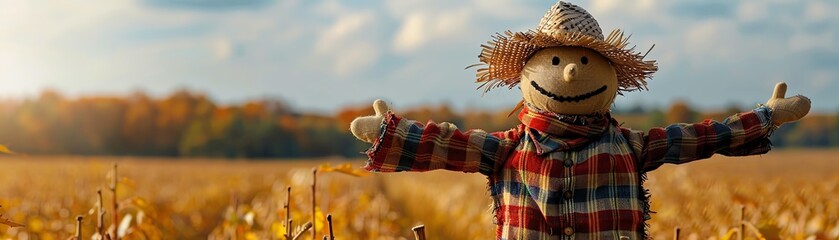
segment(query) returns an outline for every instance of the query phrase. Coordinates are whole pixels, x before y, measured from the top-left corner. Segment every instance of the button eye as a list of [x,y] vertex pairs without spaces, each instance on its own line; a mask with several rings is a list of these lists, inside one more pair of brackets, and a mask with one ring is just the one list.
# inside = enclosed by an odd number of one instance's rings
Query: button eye
[[581,63],[583,64],[587,64],[588,62],[588,58],[586,56],[582,56],[584,57],[581,57]]
[[555,56],[554,58],[553,56],[552,63],[554,65],[559,65],[560,61],[560,59],[559,58]]

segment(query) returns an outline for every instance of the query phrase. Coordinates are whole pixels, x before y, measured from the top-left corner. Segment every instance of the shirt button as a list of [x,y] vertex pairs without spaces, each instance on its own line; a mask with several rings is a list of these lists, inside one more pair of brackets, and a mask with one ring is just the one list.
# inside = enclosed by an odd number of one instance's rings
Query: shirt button
[[565,191],[563,195],[564,199],[567,200],[571,200],[573,196],[573,192],[569,190],[570,191]]
[[566,236],[570,236],[574,234],[574,232],[573,228],[569,227],[566,227],[563,231],[563,232]]
[[571,159],[567,159],[563,161],[564,166],[567,167],[571,167],[575,164],[574,163]]

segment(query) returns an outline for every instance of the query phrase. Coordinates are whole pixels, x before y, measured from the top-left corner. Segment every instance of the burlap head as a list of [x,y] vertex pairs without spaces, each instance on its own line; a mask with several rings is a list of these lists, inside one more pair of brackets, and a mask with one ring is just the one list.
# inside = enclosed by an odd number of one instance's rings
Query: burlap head
[[520,76],[525,63],[532,54],[541,49],[549,47],[568,46],[584,47],[594,50],[609,59],[616,71],[620,91],[630,91],[646,88],[646,81],[658,69],[655,60],[644,60],[640,52],[635,52],[635,47],[628,47],[629,36],[624,37],[623,33],[620,29],[613,30],[605,39],[597,21],[585,10],[578,6],[560,1],[553,6],[544,16],[536,30],[530,30],[526,32],[515,32],[507,31],[502,34],[496,34],[487,44],[483,45],[479,59],[481,64],[473,65],[481,67],[477,70],[477,80],[486,91],[499,86],[507,86],[511,88],[520,82]]

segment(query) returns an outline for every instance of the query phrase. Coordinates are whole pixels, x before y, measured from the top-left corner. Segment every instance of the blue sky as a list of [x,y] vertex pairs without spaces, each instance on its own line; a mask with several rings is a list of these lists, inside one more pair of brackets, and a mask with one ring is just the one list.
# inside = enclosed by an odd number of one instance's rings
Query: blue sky
[[[122,94],[141,89],[159,97],[183,87],[205,92],[216,100],[232,103],[263,97],[275,97],[285,100],[297,109],[327,112],[349,105],[366,104],[377,97],[385,99],[397,108],[429,103],[450,103],[459,108],[474,107],[489,109],[510,108],[520,97],[518,90],[497,89],[484,95],[474,82],[474,69],[464,70],[465,66],[476,63],[480,45],[494,33],[507,30],[520,31],[534,28],[553,1],[468,0],[464,1],[423,0],[350,1],[193,0],[85,1],[8,0],[0,8],[0,98],[33,96],[45,88],[57,89],[72,96],[91,94]],[[766,101],[777,81],[788,81],[790,94],[800,93],[812,97],[816,111],[836,111],[839,107],[839,28],[839,1],[752,0],[734,1],[594,0],[573,2],[587,9],[599,22],[605,33],[617,27],[633,34],[631,42],[643,50],[657,44],[648,57],[659,60],[660,70],[649,83],[649,91],[628,93],[616,99],[616,107],[628,107],[638,104],[665,106],[679,98],[701,108],[721,108],[733,103],[749,106]]]

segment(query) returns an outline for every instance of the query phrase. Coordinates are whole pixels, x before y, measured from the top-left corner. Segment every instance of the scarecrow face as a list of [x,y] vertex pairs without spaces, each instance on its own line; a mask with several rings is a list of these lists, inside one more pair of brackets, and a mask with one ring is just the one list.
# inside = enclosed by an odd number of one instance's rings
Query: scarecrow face
[[525,64],[521,77],[521,90],[525,101],[542,110],[549,111],[560,114],[579,115],[608,112],[611,105],[618,91],[618,83],[615,70],[607,59],[598,53],[590,49],[579,47],[552,47],[540,50],[531,56]]

